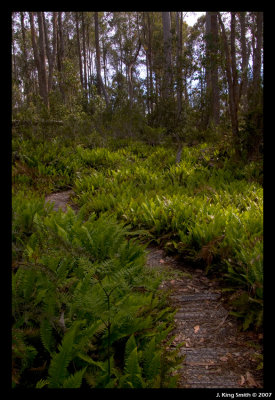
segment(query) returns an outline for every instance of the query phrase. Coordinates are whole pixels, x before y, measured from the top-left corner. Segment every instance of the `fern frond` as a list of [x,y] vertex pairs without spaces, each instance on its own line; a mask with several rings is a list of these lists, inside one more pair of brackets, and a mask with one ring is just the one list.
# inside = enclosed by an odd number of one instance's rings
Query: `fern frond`
[[65,388],[80,388],[81,386],[83,377],[86,371],[86,367],[81,370],[76,372],[75,374],[71,374],[68,378],[65,379],[62,387]]
[[80,325],[79,321],[73,325],[69,331],[67,331],[63,338],[62,343],[59,347],[59,353],[55,353],[52,358],[49,368],[49,388],[57,388],[61,387],[68,373],[67,368],[69,364],[73,357],[73,347],[76,330]]
[[40,379],[42,380],[39,380],[36,384],[35,388],[42,388],[47,385],[48,385],[49,381],[44,379]]
[[[139,362],[137,350],[137,346],[136,348],[135,346],[128,356],[126,352],[124,371],[127,377],[126,382],[131,386],[135,388],[141,388],[145,385],[141,376],[141,367],[139,366]],[[134,345],[134,341],[129,339],[129,350]],[[133,337],[132,335],[131,338]]]
[[126,360],[128,358],[130,354],[137,346],[134,335],[132,334],[127,341],[125,347],[125,356],[124,356]]
[[52,333],[52,326],[49,321],[48,319],[43,319],[40,325],[40,334],[41,340],[46,350],[51,354],[53,349],[54,343],[54,341]]

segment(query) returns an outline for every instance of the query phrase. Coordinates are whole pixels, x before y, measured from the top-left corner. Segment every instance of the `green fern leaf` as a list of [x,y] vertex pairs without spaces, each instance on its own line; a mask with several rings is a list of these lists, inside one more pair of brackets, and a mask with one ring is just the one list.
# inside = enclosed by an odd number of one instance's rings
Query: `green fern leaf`
[[79,352],[78,354],[77,352],[77,356],[88,363],[97,367],[103,371],[105,372],[106,370],[104,363],[99,361],[94,361],[92,358],[85,354]]
[[84,375],[86,371],[86,367],[81,370],[76,372],[75,374],[71,374],[68,378],[65,379],[63,384],[63,388],[80,388],[81,386],[82,380]]
[[47,380],[42,379],[40,380],[36,383],[36,388],[42,388],[48,384],[50,382]]
[[45,319],[41,322],[40,327],[40,334],[41,340],[46,350],[51,354],[53,349],[54,341],[52,333],[52,327],[50,323],[47,319]]
[[57,388],[61,387],[68,373],[67,368],[69,364],[73,357],[73,346],[76,330],[79,325],[79,321],[72,326],[72,327],[65,335],[62,341],[62,345],[59,346],[59,353],[55,353],[52,358],[49,368],[49,388]]
[[137,347],[134,335],[132,334],[127,341],[125,347],[125,359],[127,359],[132,351]]
[[127,358],[125,360],[125,364],[124,371],[128,377],[126,382],[131,383],[131,385],[135,388],[139,388],[144,386],[144,384],[141,375],[141,369],[139,365],[138,355],[137,351],[137,347],[135,347],[131,352]]

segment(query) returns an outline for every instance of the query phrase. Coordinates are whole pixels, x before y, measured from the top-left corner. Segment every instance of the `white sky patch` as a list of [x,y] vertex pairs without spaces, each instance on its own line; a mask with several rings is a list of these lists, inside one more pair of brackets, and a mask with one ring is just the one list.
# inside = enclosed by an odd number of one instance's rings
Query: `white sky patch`
[[192,26],[196,23],[198,18],[202,16],[206,12],[186,12],[188,13],[183,12],[183,16],[184,16],[183,20],[190,26]]
[[[182,11],[183,15],[183,21],[184,21],[190,26],[192,26],[197,22],[198,18],[205,14],[207,12],[188,12]],[[140,74],[140,78],[143,79],[147,78],[146,77],[146,67],[143,65],[142,65],[137,68]]]

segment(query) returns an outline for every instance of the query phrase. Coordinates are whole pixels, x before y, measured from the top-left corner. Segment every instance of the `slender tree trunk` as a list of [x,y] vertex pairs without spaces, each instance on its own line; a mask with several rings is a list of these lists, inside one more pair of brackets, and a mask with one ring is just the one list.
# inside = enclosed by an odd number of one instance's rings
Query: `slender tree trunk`
[[217,127],[220,121],[220,98],[219,94],[218,75],[218,63],[217,59],[218,51],[218,29],[217,16],[217,12],[213,12],[211,15],[211,31],[213,39],[214,52],[212,60],[213,67],[211,77],[212,88],[213,102],[213,119],[214,123]]
[[62,12],[58,12],[58,49],[57,54],[58,58],[57,63],[58,61],[58,69],[60,73],[62,70],[62,64],[64,56],[64,44],[63,31],[62,16]]
[[163,89],[163,96],[166,100],[167,99],[172,95],[172,42],[171,29],[170,12],[162,12],[163,35],[164,53],[164,66]]
[[130,104],[130,108],[132,108],[133,102],[133,68],[139,53],[141,46],[141,42],[139,39],[138,43],[138,47],[134,56],[130,63],[127,64],[127,70],[128,84],[129,96]]
[[149,93],[150,107],[150,111],[152,114],[154,107],[154,100],[153,102],[154,94],[153,78],[152,63],[152,33],[150,13],[148,11],[147,15],[148,25],[148,58],[149,78],[149,88],[150,86]]
[[236,34],[235,30],[236,20],[236,14],[235,12],[231,12],[231,37],[230,35],[231,41],[231,59],[232,79],[232,86],[234,102],[234,115],[237,115],[238,111],[238,97],[239,99],[238,90],[238,79],[237,75],[236,58],[236,53],[235,38]]
[[240,24],[241,32],[241,52],[242,56],[241,67],[241,71],[242,76],[239,93],[239,102],[242,102],[245,113],[247,111],[248,103],[247,95],[248,85],[248,76],[247,72],[248,68],[248,60],[249,60],[247,47],[246,42],[246,13],[244,12],[240,12],[239,15]]
[[102,40],[102,52],[103,64],[104,80],[104,84],[106,88],[107,84],[107,72],[106,68],[107,70],[106,61],[106,51],[105,42],[106,41]]
[[97,69],[98,89],[98,93],[101,94],[101,91],[102,89],[105,99],[107,107],[109,104],[109,100],[108,95],[102,80],[101,73],[100,51],[99,40],[98,18],[98,12],[94,12],[95,28],[95,35],[96,55],[96,65]]
[[89,23],[88,21],[86,28],[87,46],[87,84],[88,94],[88,98],[90,98],[91,94],[90,90],[91,84],[91,58],[90,39],[90,28]]
[[[231,73],[232,66],[228,44],[224,25],[222,21],[220,13],[218,13],[219,22],[221,27],[224,46],[225,50],[226,60],[226,73],[228,85],[229,95],[229,104],[231,120],[232,127],[232,131],[236,147],[237,154],[239,152],[238,139],[238,120],[236,111],[237,109],[235,104],[236,100],[234,97],[233,81],[232,76],[232,71]],[[232,32],[231,34],[231,45],[232,43]],[[233,27],[234,29],[234,25],[233,23]],[[234,37],[234,32],[233,35]]]
[[206,23],[205,27],[206,37],[206,65],[205,70],[206,82],[206,86],[207,102],[211,103],[210,102],[211,82],[211,66],[210,57],[211,39],[210,41],[211,35],[211,14],[210,12],[206,12]]
[[48,34],[48,27],[46,23],[45,16],[43,13],[43,22],[45,37],[46,52],[47,56],[49,69],[48,76],[48,92],[50,92],[52,88],[52,84],[53,74],[55,63],[56,58],[57,40],[57,13],[53,11],[52,16],[53,37],[52,44],[52,50],[51,52],[49,43]]
[[86,64],[87,66],[86,59],[86,43],[85,26],[84,18],[84,14],[83,12],[81,13],[82,19],[82,30],[83,48],[83,57],[84,73],[84,77],[83,81],[84,85],[84,90],[86,94],[87,86],[87,75]]
[[65,91],[64,89],[62,73],[63,73],[63,69],[64,49],[64,44],[63,29],[62,16],[62,12],[58,12],[57,23],[58,21],[57,36],[57,67],[59,74],[59,86],[62,97],[64,104],[66,101]]
[[34,59],[37,67],[38,73],[39,89],[39,93],[43,100],[43,101],[47,108],[49,107],[48,101],[47,78],[46,72],[45,55],[45,43],[43,26],[43,22],[41,12],[37,12],[38,16],[39,34],[39,51],[38,46],[36,40],[36,33],[34,23],[34,17],[33,12],[29,12],[31,30],[31,34],[32,44],[34,55]]
[[207,12],[206,15],[206,89],[207,101],[207,118],[208,120],[207,125],[212,122],[216,125],[220,124],[219,123],[219,99],[218,76],[218,65],[217,61],[218,45],[218,37],[217,16],[217,12]]
[[31,38],[33,51],[35,64],[37,69],[38,79],[38,84],[39,92],[40,94],[40,89],[42,85],[41,81],[40,62],[39,57],[37,44],[36,37],[36,33],[34,23],[34,14],[33,12],[29,12],[29,16],[31,31]]
[[182,111],[182,86],[183,88],[182,79],[183,81],[182,74],[182,68],[181,64],[182,54],[182,12],[176,12],[176,24],[177,46],[176,62],[177,74],[177,117],[179,118]]
[[261,67],[262,63],[261,60],[262,56],[261,55],[263,43],[263,12],[256,12],[256,26],[254,58],[253,68],[253,72],[252,91],[249,96],[250,126],[253,126],[253,134],[250,138],[249,149],[249,155],[258,154],[261,143],[263,143],[263,92],[261,82]]
[[49,69],[49,92],[52,88],[52,86],[53,74],[54,70],[56,61],[57,45],[57,13],[55,12],[53,12],[52,16],[53,34],[53,47],[51,61]]
[[83,82],[83,71],[82,64],[81,49],[80,42],[79,25],[79,19],[78,12],[75,12],[76,26],[77,41],[78,55],[79,61],[79,65],[80,79],[82,89],[84,85]]
[[18,79],[17,66],[16,61],[15,50],[14,39],[12,42],[12,47],[13,51],[12,52],[13,68],[13,76],[16,81]]
[[38,18],[39,34],[39,46],[40,60],[41,70],[42,96],[45,104],[47,108],[49,108],[48,91],[48,83],[46,67],[45,43],[45,35],[43,23],[43,12],[38,12],[37,14]]
[[30,77],[28,63],[27,57],[26,42],[26,32],[24,18],[24,12],[20,12],[21,27],[22,41],[23,59],[24,65],[23,69],[24,73],[23,72],[24,80],[24,94],[26,97],[27,104],[29,104],[30,100]]
[[258,93],[260,88],[261,82],[261,54],[263,42],[263,37],[262,33],[263,25],[263,13],[261,12],[257,12],[256,15],[256,37],[257,43],[255,48],[255,52],[253,68],[253,88],[256,93]]

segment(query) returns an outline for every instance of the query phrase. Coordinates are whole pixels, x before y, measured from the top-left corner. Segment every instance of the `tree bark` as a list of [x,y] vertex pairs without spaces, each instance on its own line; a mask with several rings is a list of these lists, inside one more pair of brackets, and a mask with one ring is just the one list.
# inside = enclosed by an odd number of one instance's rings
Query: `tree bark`
[[237,115],[238,111],[238,97],[239,99],[238,90],[238,80],[236,62],[236,48],[235,44],[236,34],[235,28],[236,24],[236,14],[235,12],[231,12],[231,33],[230,37],[231,41],[231,59],[232,79],[232,86],[234,102],[234,115]]
[[44,39],[44,35],[42,17],[41,12],[38,12],[39,38],[39,51],[36,39],[36,33],[34,23],[34,12],[29,12],[30,23],[31,29],[31,37],[33,50],[34,54],[34,58],[38,73],[39,93],[43,100],[43,101],[47,108],[49,107],[48,99],[47,82],[46,69],[45,60]]
[[24,62],[23,60],[24,65],[23,69],[24,81],[24,93],[26,97],[27,104],[29,104],[30,100],[30,77],[28,63],[27,55],[26,42],[26,32],[24,18],[24,12],[20,12],[21,29],[22,39],[22,46],[23,56]]
[[[218,13],[219,22],[221,27],[222,32],[222,36],[225,50],[226,60],[226,64],[225,66],[228,85],[229,95],[229,103],[230,113],[232,128],[233,137],[235,142],[237,154],[239,150],[238,143],[238,119],[236,111],[237,109],[235,104],[236,100],[234,97],[233,81],[232,76],[232,66],[229,49],[225,29],[220,13]],[[231,45],[232,43],[232,35],[231,37]],[[234,25],[233,23],[233,27],[234,29]]]
[[39,31],[39,53],[40,57],[41,77],[42,89],[41,93],[45,104],[47,108],[49,108],[48,93],[48,83],[46,67],[46,63],[45,44],[45,35],[43,23],[43,12],[37,12]]
[[50,92],[52,88],[52,83],[54,67],[56,58],[57,40],[57,13],[53,11],[52,16],[53,37],[52,44],[52,50],[51,52],[49,43],[48,34],[48,29],[45,18],[45,16],[43,13],[43,22],[45,38],[46,51],[48,62],[49,69],[48,76],[48,92]]
[[261,82],[261,53],[263,42],[263,37],[262,33],[263,25],[263,13],[261,12],[257,12],[256,15],[256,38],[257,44],[256,44],[254,60],[253,69],[253,87],[255,92],[258,93],[260,88]]
[[219,123],[219,115],[220,111],[219,100],[218,72],[217,53],[218,55],[218,35],[217,16],[217,12],[206,12],[206,62],[207,60],[206,69],[206,85],[208,108],[208,124],[212,122],[217,126]]
[[176,24],[177,46],[176,60],[177,76],[177,117],[179,118],[182,111],[182,96],[183,86],[182,79],[183,81],[182,74],[182,67],[181,63],[182,55],[182,12],[176,12]]
[[163,89],[163,96],[166,100],[167,99],[172,95],[172,42],[171,29],[170,12],[162,12],[163,35],[164,53],[164,66]]
[[247,75],[248,67],[248,60],[249,60],[247,47],[246,42],[246,13],[244,12],[240,12],[239,15],[241,34],[241,39],[240,37],[241,45],[241,52],[242,56],[241,67],[241,77],[242,75],[241,82],[239,92],[239,103],[242,102],[244,111],[246,112],[247,111],[248,103],[247,95],[248,85],[248,73]]
[[79,68],[80,78],[81,86],[83,89],[83,71],[82,64],[81,49],[80,42],[79,25],[79,19],[78,12],[75,12],[76,27],[77,43],[78,54],[79,62]]
[[61,73],[62,69],[62,64],[64,56],[64,44],[62,20],[62,12],[58,12],[58,49],[57,53],[58,57],[58,69]]
[[62,97],[64,104],[66,101],[66,99],[64,87],[62,73],[63,73],[63,69],[64,49],[64,44],[63,29],[62,16],[62,12],[58,12],[58,16],[57,19],[58,23],[57,34],[57,67],[59,74],[59,86]]
[[149,78],[149,97],[150,111],[152,114],[154,107],[154,100],[153,102],[154,94],[153,78],[152,63],[152,35],[151,20],[149,12],[147,13],[148,29],[148,58]]
[[139,39],[138,43],[138,47],[134,56],[130,63],[127,64],[127,68],[128,84],[129,96],[130,104],[130,108],[132,108],[133,102],[133,68],[139,53],[141,46],[141,42]]
[[100,51],[99,42],[99,38],[98,19],[98,12],[94,12],[95,30],[95,35],[96,55],[96,67],[97,71],[98,89],[98,93],[100,96],[102,90],[103,92],[107,107],[109,104],[109,100],[108,95],[102,80],[101,73]]
[[86,61],[86,42],[85,27],[84,18],[84,14],[83,12],[81,13],[82,19],[82,30],[83,48],[83,55],[84,73],[84,78],[83,80],[85,93],[87,89],[87,78]]

